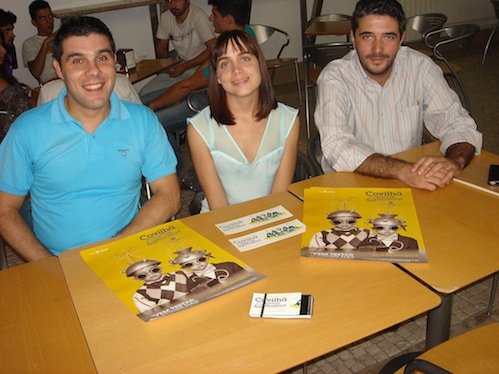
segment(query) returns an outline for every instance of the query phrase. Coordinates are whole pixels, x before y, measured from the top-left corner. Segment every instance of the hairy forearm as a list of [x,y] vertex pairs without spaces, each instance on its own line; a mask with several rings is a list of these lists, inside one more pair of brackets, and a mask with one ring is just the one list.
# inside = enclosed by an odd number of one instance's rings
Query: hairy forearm
[[355,171],[356,172],[365,175],[382,178],[391,179],[399,179],[400,170],[407,167],[411,165],[404,161],[387,156],[383,156],[379,154],[374,153],[367,158]]
[[25,222],[18,211],[11,210],[13,211],[2,212],[0,216],[0,234],[17,253],[27,261],[35,261],[52,255],[37,239],[32,231]]
[[469,163],[470,163],[474,156],[475,152],[475,147],[468,143],[462,142],[464,143],[457,143],[452,145],[448,148],[446,152],[445,157],[453,161],[458,164],[462,171]]

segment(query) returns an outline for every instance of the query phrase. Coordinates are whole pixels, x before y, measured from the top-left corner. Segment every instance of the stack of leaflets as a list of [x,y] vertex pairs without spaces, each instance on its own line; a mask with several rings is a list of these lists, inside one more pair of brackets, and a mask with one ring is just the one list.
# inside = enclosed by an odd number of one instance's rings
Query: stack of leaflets
[[289,293],[254,293],[252,299],[249,314],[252,317],[281,318],[311,318],[313,306],[313,295],[304,295],[300,292],[291,292]]

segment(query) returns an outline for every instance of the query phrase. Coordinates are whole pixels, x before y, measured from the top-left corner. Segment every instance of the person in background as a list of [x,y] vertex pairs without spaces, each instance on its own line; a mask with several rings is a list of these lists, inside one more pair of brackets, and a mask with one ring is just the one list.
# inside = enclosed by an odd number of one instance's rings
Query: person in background
[[202,212],[235,204],[285,190],[292,180],[296,163],[299,129],[298,110],[277,102],[263,55],[255,39],[243,31],[235,30],[220,35],[211,50],[210,59],[211,71],[208,90],[209,106],[193,117],[188,119],[187,138],[195,170],[206,196],[202,203]]
[[[323,157],[322,164],[323,171],[352,171],[369,176],[396,179],[412,187],[433,190],[449,185],[454,177],[458,176],[482,147],[482,135],[477,131],[475,122],[461,104],[457,95],[447,84],[440,69],[428,56],[402,45],[405,35],[406,18],[401,5],[395,0],[361,0],[357,4],[353,14],[351,37],[355,49],[342,58],[331,62],[324,68],[318,79],[318,97],[315,115],[315,122],[320,134]],[[413,164],[388,156],[421,145],[423,126],[442,141],[441,149],[442,155],[423,157]]]
[[157,31],[156,54],[158,58],[165,58],[169,57],[169,46],[170,40],[179,57],[183,60],[181,63],[171,67],[164,73],[159,74],[144,86],[139,93],[143,103],[147,105],[160,94],[177,82],[187,78],[193,74],[198,66],[209,59],[209,49],[215,40],[215,35],[211,25],[205,12],[197,6],[190,4],[190,0],[166,0],[169,11],[163,12]]
[[[179,161],[178,168],[179,171],[182,167],[180,150],[174,133],[187,129],[186,119],[192,116],[209,104],[205,90],[195,92],[207,87],[210,72],[209,67],[209,62],[207,61],[199,66],[193,75],[176,83],[149,103],[148,106],[155,112],[166,131]],[[255,38],[253,30],[248,25],[250,14],[250,6],[248,0],[208,0],[208,4],[212,6],[212,12],[209,19],[213,24],[215,33],[222,33],[226,31],[238,30],[245,31]],[[191,95],[188,102],[187,97]]]
[[14,25],[17,21],[17,17],[11,12],[0,9],[0,32],[2,33],[4,40],[3,45],[6,50],[7,56],[4,62],[6,66],[7,73],[11,76],[13,75],[13,70],[18,68],[17,57],[15,48],[14,43],[15,36],[14,31]]
[[[180,189],[175,171],[176,159],[162,127],[153,112],[144,106],[120,100],[113,92],[116,77],[115,56],[115,44],[110,31],[101,21],[93,17],[75,17],[66,21],[56,35],[53,64],[59,78],[63,79],[66,86],[55,100],[22,114],[14,123],[0,146],[0,234],[16,252],[30,262],[77,247],[113,237],[120,238],[166,222],[180,210]],[[19,211],[28,192],[31,198],[33,230],[25,223]],[[149,182],[153,195],[138,211],[138,205],[143,177]]]
[[9,74],[8,65],[4,63],[8,58],[6,45],[3,33],[0,33],[0,111],[6,111],[11,117],[10,121],[3,123],[0,129],[0,143],[7,133],[10,127],[10,124],[22,113],[33,107],[33,104],[29,97],[25,87],[18,82],[15,77]]
[[32,24],[37,28],[37,34],[25,40],[22,47],[22,51],[24,67],[28,68],[33,76],[42,84],[57,78],[52,62],[53,58],[55,32],[54,31],[54,18],[49,3],[43,0],[35,0],[29,6],[29,12]]

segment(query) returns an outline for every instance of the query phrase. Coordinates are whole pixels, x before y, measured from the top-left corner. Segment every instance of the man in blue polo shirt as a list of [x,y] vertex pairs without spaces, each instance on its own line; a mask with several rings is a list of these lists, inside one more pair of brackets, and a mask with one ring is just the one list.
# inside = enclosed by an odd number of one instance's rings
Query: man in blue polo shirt
[[[98,19],[91,17],[77,17],[69,20],[62,25],[55,39],[54,67],[59,77],[65,81],[66,87],[56,99],[21,115],[13,125],[0,147],[0,234],[19,254],[29,261],[60,253],[65,250],[113,237],[122,237],[165,222],[180,209],[180,192],[175,171],[176,159],[162,128],[153,112],[141,105],[122,101],[112,92],[116,78],[114,41],[108,28]],[[24,222],[19,212],[25,197],[29,192],[32,204],[33,232]],[[150,184],[154,196],[138,211],[138,203],[143,175]]]

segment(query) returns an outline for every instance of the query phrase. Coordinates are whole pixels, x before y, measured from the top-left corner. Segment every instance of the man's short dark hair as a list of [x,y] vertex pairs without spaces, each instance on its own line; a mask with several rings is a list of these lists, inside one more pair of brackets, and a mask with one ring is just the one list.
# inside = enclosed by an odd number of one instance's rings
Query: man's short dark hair
[[39,10],[46,9],[50,9],[50,6],[48,2],[43,0],[34,0],[29,6],[29,13],[32,20],[35,20],[36,16],[36,14]]
[[17,18],[12,12],[3,10],[4,9],[0,9],[0,27],[2,27],[15,24],[17,20]]
[[76,17],[73,17],[63,23],[56,35],[54,42],[54,57],[60,64],[63,51],[62,47],[63,41],[72,36],[88,36],[91,34],[103,35],[107,37],[111,46],[113,54],[115,53],[115,43],[111,32],[107,26],[100,20],[94,17],[86,16],[80,16]]
[[352,17],[351,25],[354,35],[359,25],[359,19],[368,15],[378,15],[391,17],[397,20],[399,24],[400,37],[405,32],[406,24],[406,19],[405,14],[401,5],[397,0],[360,0],[357,4]]
[[217,10],[222,16],[231,15],[235,21],[238,26],[244,26],[249,24],[250,14],[250,5],[248,0],[208,0],[208,4],[214,6]]

